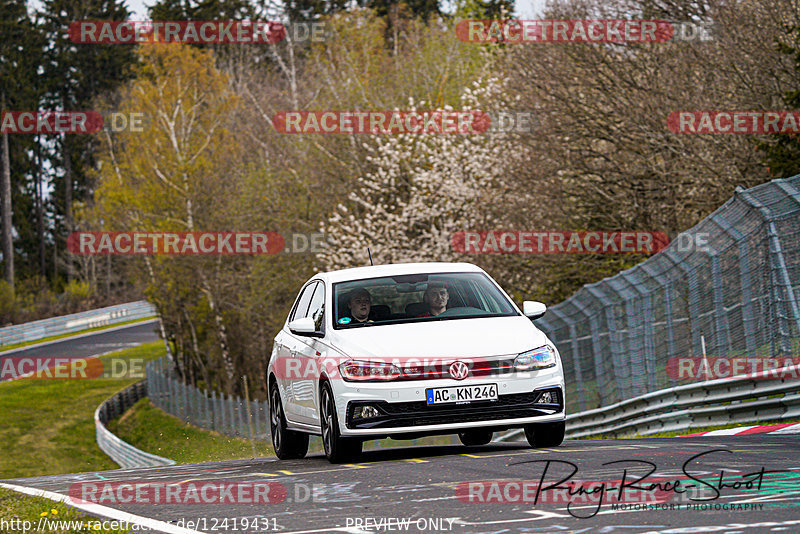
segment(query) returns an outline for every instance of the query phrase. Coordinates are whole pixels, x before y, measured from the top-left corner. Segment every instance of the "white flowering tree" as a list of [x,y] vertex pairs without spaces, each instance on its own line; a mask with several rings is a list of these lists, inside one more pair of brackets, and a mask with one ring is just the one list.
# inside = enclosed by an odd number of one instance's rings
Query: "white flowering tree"
[[[451,247],[452,234],[460,231],[495,227],[498,223],[489,221],[493,209],[503,198],[505,189],[504,175],[516,153],[513,134],[490,130],[480,134],[411,134],[389,135],[380,139],[369,160],[373,170],[359,179],[360,188],[349,196],[349,203],[340,205],[322,226],[330,245],[317,258],[325,270],[368,265],[368,246],[377,264],[419,261],[453,261],[464,257]],[[503,80],[492,78],[478,82],[463,92],[461,110],[494,110],[507,108]],[[416,105],[412,100],[410,110],[430,111],[423,101]]]

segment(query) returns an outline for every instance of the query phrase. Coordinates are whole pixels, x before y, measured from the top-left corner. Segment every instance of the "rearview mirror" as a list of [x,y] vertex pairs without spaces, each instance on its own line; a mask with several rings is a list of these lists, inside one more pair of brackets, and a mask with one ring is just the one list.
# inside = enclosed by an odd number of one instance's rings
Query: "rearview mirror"
[[547,309],[546,305],[540,302],[534,301],[523,301],[523,314],[532,320],[537,319],[541,317],[545,314]]
[[322,333],[317,331],[315,323],[313,319],[309,317],[292,320],[288,325],[289,330],[294,334],[302,336],[317,337],[322,337]]

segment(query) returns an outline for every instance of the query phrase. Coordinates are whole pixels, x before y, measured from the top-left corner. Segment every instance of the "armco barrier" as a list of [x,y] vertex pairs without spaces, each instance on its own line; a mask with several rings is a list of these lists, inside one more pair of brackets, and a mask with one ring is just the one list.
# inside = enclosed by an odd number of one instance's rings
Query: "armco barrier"
[[[629,435],[647,435],[662,432],[684,431],[695,428],[733,423],[743,423],[764,420],[800,420],[800,370],[800,366],[789,366],[783,368],[746,375],[707,381],[665,389],[623,401],[607,407],[573,414],[567,416],[567,438],[573,438],[602,435],[615,437]],[[522,434],[522,430],[515,430],[500,437],[496,441],[507,441]]]
[[147,396],[146,382],[142,381],[126,388],[103,402],[96,410],[94,416],[96,431],[96,440],[100,448],[110,457],[123,468],[151,467],[155,466],[174,465],[175,461],[142,451],[122,440],[107,429],[105,425],[110,421],[121,415],[140,399]]
[[137,301],[73,314],[45,319],[7,327],[0,328],[0,347],[18,343],[38,340],[47,337],[72,333],[100,326],[112,325],[122,322],[156,316],[155,307],[146,301]]

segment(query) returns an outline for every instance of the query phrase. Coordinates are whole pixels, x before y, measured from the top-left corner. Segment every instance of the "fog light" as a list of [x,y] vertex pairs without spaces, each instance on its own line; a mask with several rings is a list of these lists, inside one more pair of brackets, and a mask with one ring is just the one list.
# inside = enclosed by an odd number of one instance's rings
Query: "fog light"
[[538,401],[540,403],[557,403],[557,397],[554,391],[548,391],[541,394]]
[[363,406],[355,408],[353,416],[354,419],[359,419],[376,417],[380,415],[378,411],[375,407],[371,406]]

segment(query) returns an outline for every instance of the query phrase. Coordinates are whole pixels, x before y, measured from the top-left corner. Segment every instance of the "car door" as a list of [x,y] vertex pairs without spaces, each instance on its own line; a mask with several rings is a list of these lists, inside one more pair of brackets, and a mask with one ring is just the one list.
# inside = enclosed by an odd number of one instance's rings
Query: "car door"
[[[298,421],[315,425],[319,423],[316,407],[316,399],[319,370],[318,366],[319,358],[323,352],[324,345],[320,337],[296,336],[299,342],[295,349],[295,357],[298,361],[301,370],[300,377],[293,383],[295,399],[298,406]],[[305,316],[314,319],[317,331],[324,334],[325,294],[325,286],[323,282],[319,282],[316,286]]]
[[[305,345],[302,337],[291,332],[287,326],[294,320],[305,317],[312,297],[318,281],[311,281],[303,287],[290,314],[285,327],[280,334],[279,359],[276,371],[276,375],[285,393],[284,410],[287,420],[298,421],[302,419],[302,414],[296,386],[303,373],[301,366],[302,362],[298,357],[298,353]],[[300,395],[302,399],[302,390]]]

